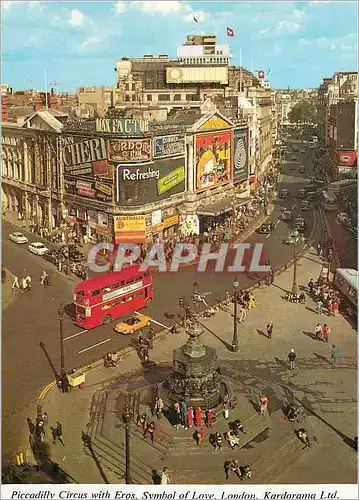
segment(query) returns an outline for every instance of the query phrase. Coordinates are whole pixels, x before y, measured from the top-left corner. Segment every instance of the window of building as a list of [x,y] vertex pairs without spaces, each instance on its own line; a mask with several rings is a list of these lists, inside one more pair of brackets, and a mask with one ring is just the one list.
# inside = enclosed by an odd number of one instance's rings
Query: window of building
[[132,101],[136,101],[136,95],[134,95],[136,94],[132,95]]
[[174,101],[181,101],[182,99],[182,98],[181,94],[175,94],[174,97]]
[[195,99],[195,95],[191,94],[186,94],[186,101],[194,101]]
[[149,94],[147,96],[147,101],[152,101],[152,96],[153,95]]
[[125,96],[125,101],[128,102],[130,101],[130,96],[128,95]]
[[158,97],[158,101],[170,101],[170,94],[159,94]]

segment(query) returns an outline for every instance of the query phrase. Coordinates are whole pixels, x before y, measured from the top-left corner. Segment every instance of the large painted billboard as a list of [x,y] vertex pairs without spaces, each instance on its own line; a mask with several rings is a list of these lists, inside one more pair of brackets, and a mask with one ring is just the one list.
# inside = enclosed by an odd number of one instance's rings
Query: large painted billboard
[[119,164],[117,167],[117,200],[120,205],[126,205],[137,206],[158,201],[169,197],[175,194],[179,194],[185,191],[185,157],[180,158],[171,158],[140,164]]
[[231,156],[232,131],[224,131],[222,132],[197,135],[195,140],[196,160],[196,190],[197,192],[206,190],[228,182],[232,179]]
[[248,133],[247,129],[243,130],[234,130],[234,166],[233,177],[235,182],[244,180],[249,177],[248,168]]

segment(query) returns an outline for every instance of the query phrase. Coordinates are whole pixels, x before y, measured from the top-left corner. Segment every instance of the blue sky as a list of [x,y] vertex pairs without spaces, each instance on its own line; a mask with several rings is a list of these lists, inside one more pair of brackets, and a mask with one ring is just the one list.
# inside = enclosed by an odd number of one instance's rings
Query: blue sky
[[[48,82],[57,82],[58,91],[74,91],[78,86],[111,85],[115,83],[115,60],[122,57],[140,57],[146,54],[161,54],[176,55],[176,48],[184,42],[187,34],[215,33],[220,44],[229,41],[233,65],[239,65],[241,47],[243,66],[250,70],[271,70],[268,78],[274,88],[297,88],[318,87],[322,77],[331,76],[335,71],[357,70],[357,2],[340,1],[336,2],[323,1],[301,2],[282,1],[274,2],[229,2],[161,1],[75,2],[2,1],[2,81],[15,89],[24,88],[44,89],[44,67],[47,67]],[[226,34],[227,25],[235,31],[235,37],[227,39]],[[193,16],[200,21],[195,24]]]

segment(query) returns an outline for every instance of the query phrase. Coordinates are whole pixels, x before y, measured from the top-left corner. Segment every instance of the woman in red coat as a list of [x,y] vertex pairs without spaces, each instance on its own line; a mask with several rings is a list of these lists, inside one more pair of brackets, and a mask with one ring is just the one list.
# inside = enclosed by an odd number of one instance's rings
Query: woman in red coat
[[213,421],[213,410],[209,409],[208,409],[206,413],[206,423],[208,427],[212,427]]
[[193,425],[194,416],[193,411],[193,407],[188,407],[188,427],[192,427]]
[[202,427],[202,419],[201,408],[199,407],[197,407],[195,411],[195,416],[196,426],[198,427]]

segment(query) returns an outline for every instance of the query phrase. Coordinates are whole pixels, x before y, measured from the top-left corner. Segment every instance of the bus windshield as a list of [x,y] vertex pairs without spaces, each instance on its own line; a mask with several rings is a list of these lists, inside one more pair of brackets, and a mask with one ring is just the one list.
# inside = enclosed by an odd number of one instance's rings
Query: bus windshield
[[79,326],[85,329],[92,329],[103,324],[110,324],[112,320],[126,315],[144,307],[148,307],[153,299],[153,285],[152,276],[149,271],[143,272],[140,271],[140,265],[136,264],[125,268],[120,271],[111,273],[84,281],[76,286],[74,292],[74,301],[76,316],[75,322]]

